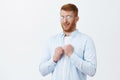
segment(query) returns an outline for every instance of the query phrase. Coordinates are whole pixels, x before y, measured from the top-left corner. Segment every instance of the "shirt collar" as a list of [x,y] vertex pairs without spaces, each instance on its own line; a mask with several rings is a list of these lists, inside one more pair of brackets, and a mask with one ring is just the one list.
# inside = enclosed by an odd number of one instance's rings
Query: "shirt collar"
[[[72,37],[74,36],[79,32],[77,28],[76,31],[75,29],[72,33],[71,31],[70,35]],[[62,36],[65,36],[65,34],[66,33],[62,32]]]

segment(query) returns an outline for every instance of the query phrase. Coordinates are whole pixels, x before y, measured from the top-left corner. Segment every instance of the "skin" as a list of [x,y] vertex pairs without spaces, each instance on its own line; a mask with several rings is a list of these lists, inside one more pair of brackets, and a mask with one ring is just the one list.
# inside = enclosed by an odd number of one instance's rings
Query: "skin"
[[[79,19],[79,18],[77,15],[76,17],[73,11],[69,11],[61,10],[60,14],[61,18],[61,24],[63,31],[65,34],[65,36],[69,36],[71,32],[74,32],[72,31],[76,30],[76,24]],[[74,47],[72,45],[68,44],[69,45],[65,45],[62,47],[58,47],[55,49],[55,53],[53,57],[53,61],[56,62],[61,58],[64,53],[68,56],[70,57],[72,54],[74,50]]]
[[[79,17],[77,15],[76,17],[73,11],[67,11],[61,10],[60,14],[62,18],[61,21],[61,25],[63,30],[66,35],[66,36],[70,36],[68,35],[76,29],[76,24],[79,19]],[[66,17],[70,16],[70,18],[68,18]]]
[[54,56],[53,57],[53,61],[57,63],[57,62],[61,57],[63,55],[64,51],[62,47],[57,47],[55,50]]
[[66,44],[63,48],[65,54],[69,57],[71,56],[74,50],[74,47],[72,45],[68,44],[67,46]]

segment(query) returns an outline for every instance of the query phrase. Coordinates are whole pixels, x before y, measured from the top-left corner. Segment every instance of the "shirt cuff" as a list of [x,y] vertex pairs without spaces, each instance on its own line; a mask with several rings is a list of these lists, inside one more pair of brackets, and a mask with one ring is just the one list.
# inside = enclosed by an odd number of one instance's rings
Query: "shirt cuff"
[[56,65],[56,64],[53,60],[52,58],[51,58],[48,63],[48,65],[49,63],[48,68],[50,71],[54,69]]

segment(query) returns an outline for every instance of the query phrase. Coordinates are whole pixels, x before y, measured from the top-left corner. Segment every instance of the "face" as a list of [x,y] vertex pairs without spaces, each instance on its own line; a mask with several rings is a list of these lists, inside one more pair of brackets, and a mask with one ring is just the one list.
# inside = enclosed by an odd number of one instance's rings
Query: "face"
[[76,17],[73,11],[67,11],[61,10],[60,14],[61,18],[61,25],[64,32],[69,32],[69,33],[75,30],[76,28],[76,24],[79,18],[78,17],[77,15]]

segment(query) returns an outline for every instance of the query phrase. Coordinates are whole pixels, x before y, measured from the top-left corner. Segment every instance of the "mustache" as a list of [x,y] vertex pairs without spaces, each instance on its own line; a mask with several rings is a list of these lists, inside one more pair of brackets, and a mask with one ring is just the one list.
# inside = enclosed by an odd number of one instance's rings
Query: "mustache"
[[71,23],[65,22],[67,23],[62,23],[62,25],[69,25]]

